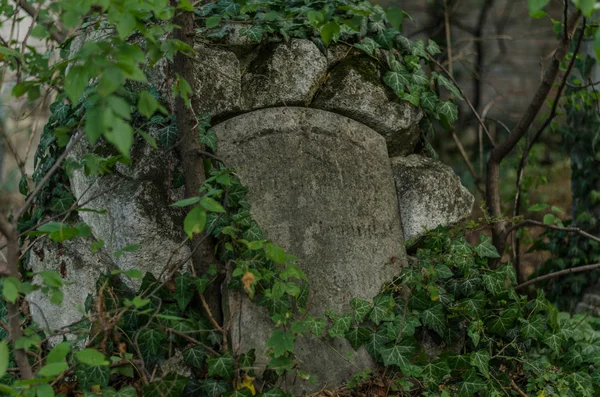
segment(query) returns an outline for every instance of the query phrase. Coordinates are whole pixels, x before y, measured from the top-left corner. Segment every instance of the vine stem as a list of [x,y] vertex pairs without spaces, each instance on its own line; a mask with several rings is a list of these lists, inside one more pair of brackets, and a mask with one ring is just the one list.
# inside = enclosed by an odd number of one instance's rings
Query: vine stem
[[526,282],[520,284],[515,287],[515,290],[519,290],[525,288],[530,285],[546,280],[560,277],[568,274],[584,272],[594,270],[600,268],[600,263],[570,268],[540,276]]

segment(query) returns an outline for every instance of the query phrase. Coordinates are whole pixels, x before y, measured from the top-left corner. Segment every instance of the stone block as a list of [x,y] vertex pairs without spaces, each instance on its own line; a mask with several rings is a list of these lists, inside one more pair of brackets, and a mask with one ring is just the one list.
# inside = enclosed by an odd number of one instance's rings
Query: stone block
[[[297,257],[312,289],[308,315],[323,316],[327,309],[339,313],[348,312],[350,300],[354,297],[373,299],[386,281],[391,281],[406,261],[395,190],[384,138],[368,127],[344,116],[317,109],[288,107],[263,109],[245,114],[226,121],[214,127],[219,139],[218,155],[236,169],[242,184],[248,188],[247,198],[251,206],[251,214],[267,237]],[[298,383],[292,389],[296,395],[316,390],[324,385],[333,388],[348,380],[361,369],[374,367],[374,362],[362,347],[355,353],[347,341],[339,339],[324,342],[317,339],[304,338],[297,340],[295,352],[301,369],[318,376],[319,384]],[[232,332],[233,350],[243,352],[255,347],[257,351],[257,366],[264,368],[268,359],[262,354],[273,326],[265,309],[237,295]],[[343,358],[350,352],[355,357],[349,362]]]
[[411,155],[407,157],[396,157],[391,159],[391,167],[397,191],[404,234],[406,240],[419,238],[427,231],[440,226],[448,226],[467,218],[471,214],[474,198],[470,193],[461,183],[459,178],[450,167],[438,161],[417,155]]
[[308,105],[319,88],[327,72],[327,59],[319,50],[315,44],[307,40],[294,39],[287,43],[280,43],[270,44],[261,49],[242,77],[242,98],[244,111],[273,106],[283,106]]
[[330,72],[330,77],[310,106],[341,114],[367,125],[385,137],[390,156],[403,156],[413,153],[420,136],[419,122],[423,115],[422,111],[409,103],[392,97],[382,82],[380,72],[377,66],[370,58],[363,56],[355,56],[343,61]]

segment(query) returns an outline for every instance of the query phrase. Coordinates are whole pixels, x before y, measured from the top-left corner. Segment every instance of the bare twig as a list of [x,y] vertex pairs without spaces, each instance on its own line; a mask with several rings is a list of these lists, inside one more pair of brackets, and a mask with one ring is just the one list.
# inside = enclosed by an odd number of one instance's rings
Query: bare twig
[[574,227],[562,227],[554,225],[549,224],[545,224],[541,222],[533,220],[525,220],[525,221],[515,224],[511,226],[506,229],[506,233],[508,234],[520,228],[526,227],[528,226],[541,227],[554,230],[567,232],[572,233],[576,233],[582,236],[597,242],[600,243],[600,238],[588,233],[581,229]]
[[546,280],[556,278],[570,274],[585,272],[593,270],[600,268],[600,263],[595,263],[597,264],[592,264],[583,266],[575,267],[570,268],[540,276],[526,282],[520,284],[515,287],[515,290],[523,289],[533,284]]
[[[526,134],[544,103],[551,89],[559,70],[560,63],[564,60],[574,32],[578,25],[581,15],[581,11],[577,11],[566,21],[568,33],[560,42],[535,94],[521,118],[508,137],[500,144],[492,150],[488,161],[486,187],[487,204],[490,211],[490,216],[495,219],[501,219],[502,213],[499,184],[499,176],[500,164],[503,160]],[[493,241],[498,251],[502,254],[506,243],[506,222],[498,222],[493,225]]]
[[42,20],[38,14],[33,6],[24,0],[14,0],[17,4],[38,23],[42,25],[47,29],[51,36],[57,43],[61,44],[66,40],[67,36],[64,28],[60,22],[55,20]]

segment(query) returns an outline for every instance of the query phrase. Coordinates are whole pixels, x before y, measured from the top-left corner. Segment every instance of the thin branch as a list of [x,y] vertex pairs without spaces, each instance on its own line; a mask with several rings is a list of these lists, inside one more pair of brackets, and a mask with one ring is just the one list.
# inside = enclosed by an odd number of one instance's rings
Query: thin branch
[[533,220],[525,220],[525,221],[515,224],[505,230],[507,234],[511,233],[516,230],[521,228],[530,226],[537,227],[541,227],[554,230],[567,232],[571,233],[575,233],[599,243],[600,243],[600,238],[588,233],[581,229],[574,227],[562,227],[554,225],[545,224],[541,222]]
[[468,105],[473,113],[476,117],[479,123],[484,131],[488,137],[493,147],[496,146],[492,137],[484,121],[474,107],[471,102],[465,94],[461,87],[447,69],[444,68],[439,62],[432,58],[429,58],[451,79],[451,80],[455,86],[459,91],[462,97]]
[[62,163],[69,154],[73,148],[81,139],[84,136],[83,131],[79,131],[71,140],[63,152],[42,179],[37,185],[34,191],[30,194],[25,203],[19,210],[15,217],[18,220],[23,214],[31,205],[36,197],[44,186],[60,167]]
[[18,5],[38,23],[45,27],[47,29],[51,36],[57,43],[61,44],[67,39],[67,35],[63,26],[59,21],[51,20],[42,20],[38,14],[33,6],[24,0],[15,0],[16,4]]
[[525,288],[530,285],[546,280],[560,277],[565,275],[583,272],[594,270],[600,268],[600,263],[595,263],[597,264],[592,264],[583,266],[575,267],[570,268],[540,276],[526,282],[520,284],[515,287],[515,290],[519,290]]
[[[490,216],[494,219],[502,219],[502,210],[500,197],[499,178],[500,164],[526,134],[544,103],[550,91],[558,73],[560,64],[566,56],[571,39],[578,25],[581,15],[581,11],[576,11],[566,22],[569,34],[562,39],[554,54],[553,58],[542,79],[535,94],[521,118],[506,140],[492,150],[488,161],[486,185],[487,204],[490,212]],[[496,222],[493,227],[493,241],[499,253],[503,253],[506,242],[505,227],[505,222]]]
[[474,180],[476,187],[483,196],[484,191],[480,184],[481,180],[474,169],[462,144],[453,129],[451,132],[452,137],[455,142],[464,161],[468,169]]

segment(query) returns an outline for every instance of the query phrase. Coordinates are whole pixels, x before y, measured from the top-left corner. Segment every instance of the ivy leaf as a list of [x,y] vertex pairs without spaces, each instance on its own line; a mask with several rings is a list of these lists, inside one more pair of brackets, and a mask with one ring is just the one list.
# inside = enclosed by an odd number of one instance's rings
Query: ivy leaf
[[393,312],[395,305],[394,298],[390,295],[379,295],[374,298],[374,304],[373,308],[369,317],[372,322],[378,325],[383,321],[392,321],[394,318],[394,312]]
[[482,258],[501,258],[496,248],[492,243],[491,238],[483,234],[480,234],[480,242],[474,249],[477,254]]
[[255,349],[251,349],[250,351],[241,355],[238,362],[238,365],[241,370],[249,372],[253,369],[255,361],[256,361],[256,356]]
[[336,319],[333,326],[328,330],[329,335],[333,338],[343,338],[346,332],[350,329],[351,323],[351,315],[344,315]]
[[364,345],[367,351],[374,359],[379,361],[380,357],[381,357],[379,351],[390,341],[387,335],[386,330],[382,328],[377,331],[371,331],[368,339]]
[[[209,378],[202,381],[201,389],[204,393],[205,396],[215,397],[220,396],[225,392],[229,391],[230,387],[228,383],[221,381]],[[191,395],[197,395],[196,393]]]
[[392,347],[379,350],[385,366],[395,365],[400,368],[411,364],[410,359],[410,355],[415,348],[411,346],[393,345]]
[[155,362],[159,360],[166,348],[166,338],[165,333],[156,328],[146,328],[139,332],[138,339],[141,353],[144,359],[149,362]]
[[208,368],[208,377],[218,377],[227,380],[233,379],[232,378],[234,370],[234,358],[224,355],[219,357],[209,358],[206,360]]
[[475,369],[471,369],[463,378],[464,379],[459,388],[458,393],[459,397],[470,397],[477,393],[485,388],[485,384],[483,380],[476,374]]
[[262,397],[287,397],[290,395],[286,393],[281,389],[279,388],[273,388],[264,392],[261,396]]
[[419,318],[411,314],[404,315],[400,315],[395,318],[393,322],[388,322],[386,325],[387,335],[390,340],[395,340],[399,338],[401,333],[403,338],[410,337],[414,336],[416,328],[420,327],[421,325]]
[[423,370],[421,375],[425,380],[434,382],[438,382],[447,375],[450,371],[449,365],[448,365],[447,361],[442,359],[437,360],[429,363],[423,367]]
[[441,101],[437,103],[436,111],[441,115],[445,117],[446,121],[451,125],[454,125],[458,119],[458,110],[456,105],[452,101],[448,100],[446,101]]
[[357,48],[361,50],[367,54],[371,56],[374,56],[374,51],[379,48],[381,48],[379,44],[372,39],[367,37],[368,38],[363,39],[362,43],[353,45]]
[[441,53],[441,51],[437,43],[434,41],[430,39],[429,38],[427,47],[426,49],[429,53],[430,55],[434,56]]
[[489,352],[483,350],[471,353],[470,364],[475,367],[479,369],[482,374],[487,378],[489,378],[489,365],[490,357]]
[[201,346],[197,345],[198,346],[191,347],[187,349],[182,352],[183,358],[186,365],[199,369],[201,369],[204,363],[204,359],[206,355],[205,349]]
[[177,140],[178,132],[177,126],[175,122],[171,122],[170,124],[158,130],[158,140],[162,148],[166,148],[174,144]]
[[348,340],[355,351],[366,342],[369,338],[370,334],[370,329],[363,327],[353,327],[348,331],[346,332],[345,336],[347,340]]
[[358,298],[353,298],[350,303],[353,310],[354,319],[357,323],[361,323],[370,312],[372,308],[371,309],[371,304],[369,301]]
[[75,368],[75,374],[77,378],[79,384],[82,389],[86,390],[93,386],[97,386],[104,387],[108,386],[109,381],[110,377],[110,367],[103,365],[96,365],[78,364]]
[[477,347],[480,341],[481,337],[481,331],[483,328],[483,323],[480,319],[476,321],[471,321],[468,328],[468,335],[471,339],[474,346]]
[[127,386],[117,391],[114,389],[109,387],[102,390],[102,396],[105,397],[135,397],[139,396],[137,394],[136,389],[131,386]]
[[282,357],[285,353],[294,351],[295,340],[295,336],[293,333],[280,330],[273,330],[269,339],[266,346],[272,348],[275,357]]
[[397,95],[401,95],[405,88],[410,85],[410,74],[402,72],[391,71],[387,71],[384,76],[384,83],[391,88]]
[[428,86],[429,84],[429,78],[425,73],[423,70],[419,69],[412,73],[412,80],[415,84],[424,86]]
[[457,98],[462,100],[463,99],[459,89],[455,86],[453,82],[446,78],[444,75],[433,72],[432,75],[437,79],[438,83],[445,87],[447,89]]
[[536,340],[540,340],[543,336],[546,329],[546,321],[541,315],[537,315],[530,320],[519,318],[519,321],[522,323],[521,332],[524,338],[531,338]]
[[421,107],[425,110],[432,112],[436,111],[437,105],[439,101],[438,97],[432,92],[431,91],[427,91],[422,93],[420,97],[420,101]]
[[212,129],[208,129],[207,131],[199,133],[199,140],[201,144],[205,145],[209,148],[214,152],[216,152],[217,148],[218,139],[217,138],[216,132]]
[[187,306],[191,301],[193,297],[195,292],[192,286],[191,280],[191,276],[189,272],[185,272],[176,276],[175,283],[176,288],[173,297],[176,301],[178,305],[180,310],[183,312]]
[[482,277],[483,282],[488,291],[494,295],[498,295],[506,292],[507,290],[505,283],[506,278],[505,278],[503,273],[499,273],[498,271],[494,271],[484,274]]
[[380,31],[377,35],[375,39],[378,44],[382,47],[386,49],[393,49],[394,47],[394,40],[397,34],[399,34],[397,30],[395,29],[387,29],[383,31]]
[[240,34],[248,37],[254,41],[259,42],[262,38],[264,31],[261,25],[254,25],[249,28],[245,28],[240,30]]
[[543,338],[543,342],[553,350],[557,355],[560,354],[563,342],[564,342],[564,338],[562,334],[558,333],[552,333],[547,332],[544,336]]
[[175,373],[170,373],[161,379],[152,382],[144,387],[144,396],[149,397],[177,397],[181,396],[189,380],[185,377]]
[[439,303],[421,312],[421,320],[424,326],[426,326],[432,329],[442,337],[443,337],[447,329],[446,325],[444,312],[443,305]]
[[323,319],[311,317],[306,320],[306,324],[311,333],[316,336],[319,337],[321,336],[325,327],[325,322]]

